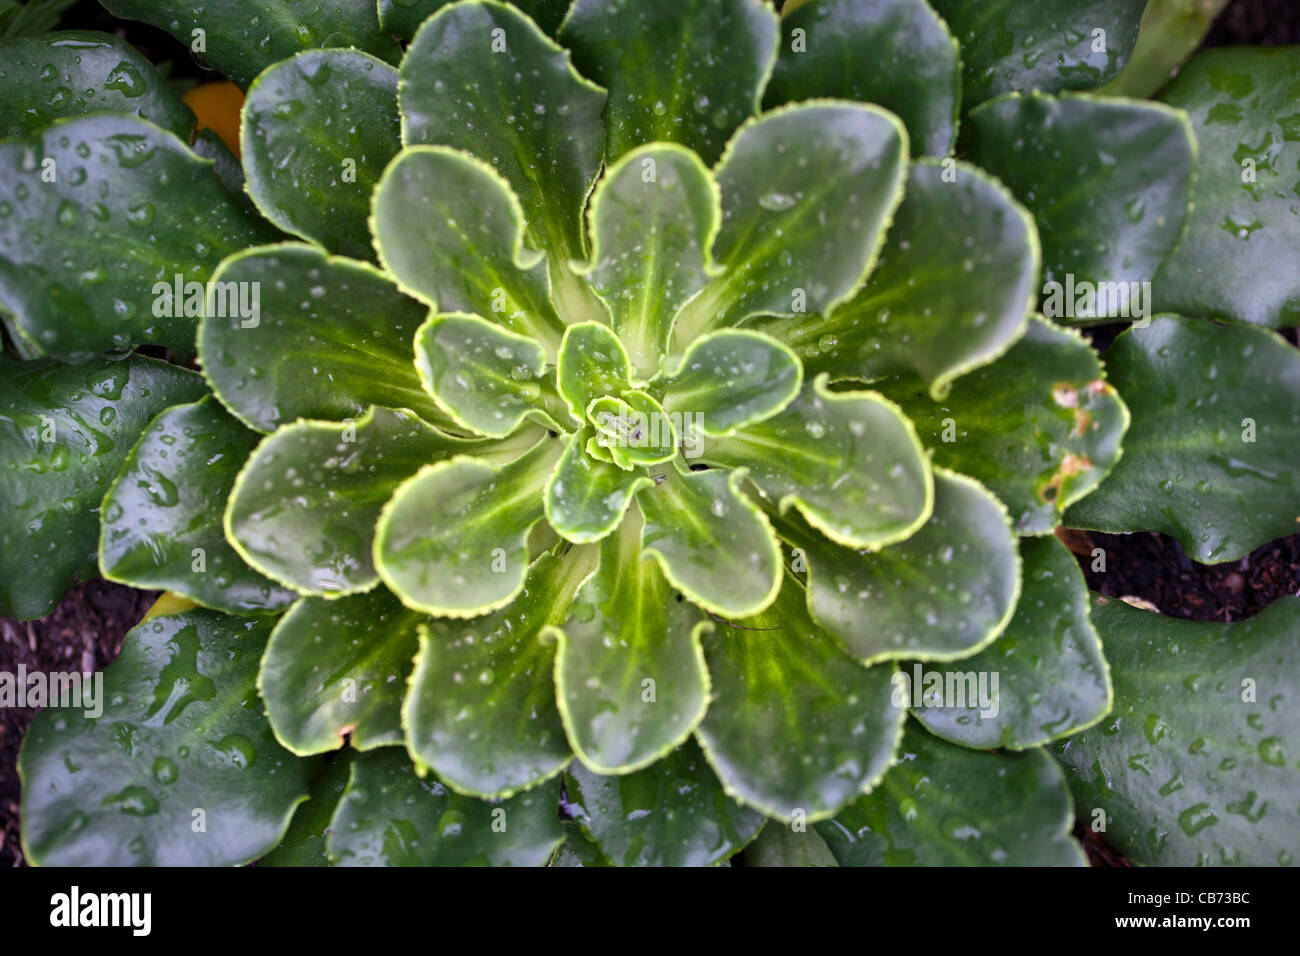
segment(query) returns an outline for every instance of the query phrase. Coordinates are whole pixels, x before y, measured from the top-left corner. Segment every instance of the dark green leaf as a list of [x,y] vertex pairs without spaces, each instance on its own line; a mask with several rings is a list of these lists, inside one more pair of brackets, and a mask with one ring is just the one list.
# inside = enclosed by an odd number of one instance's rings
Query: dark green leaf
[[0,137],[32,133],[59,119],[97,112],[116,112],[140,117],[187,139],[195,124],[195,116],[149,61],[125,41],[105,33],[85,31],[68,31],[10,39],[0,43],[0,83],[4,86],[8,101],[0,122]]
[[713,686],[713,698],[697,735],[728,793],[771,816],[807,823],[827,817],[878,781],[893,758],[906,712],[891,700],[892,665],[863,667],[808,618],[802,586],[788,574],[777,602],[763,613],[732,623],[719,623],[703,643]]
[[903,658],[934,660],[959,660],[989,643],[1008,623],[1020,592],[1020,558],[1005,507],[976,481],[954,473],[936,469],[934,509],[927,522],[908,539],[876,551],[856,550],[831,542],[792,515],[775,523],[778,534],[799,552],[807,571],[808,610],[813,620],[864,663]]
[[401,148],[401,126],[397,105],[398,71],[382,61],[355,50],[308,50],[269,68],[251,85],[243,109],[241,140],[249,193],[269,220],[286,231],[322,245],[327,251],[364,259],[375,258],[368,226],[371,194],[385,167]]
[[806,376],[828,371],[833,379],[855,378],[868,381],[896,374],[914,374],[926,381],[935,397],[942,398],[953,379],[1002,355],[1023,332],[1037,296],[1040,256],[1037,230],[1031,216],[1000,184],[975,167],[962,163],[945,166],[930,160],[912,165],[905,193],[878,261],[862,291],[828,315],[803,314],[781,319],[757,320],[751,325],[785,342],[801,356]]
[[787,3],[781,22],[779,56],[764,98],[769,107],[800,100],[826,97],[875,103],[896,113],[908,127],[913,155],[947,156],[955,138],[961,90],[961,76],[958,45],[943,22],[924,0],[810,0],[800,3]]
[[368,590],[380,580],[372,555],[376,521],[395,489],[426,463],[474,446],[451,438],[406,413],[374,406],[358,420],[340,423],[304,420],[283,427],[262,442],[239,474],[225,510],[225,533],[236,549],[253,567],[300,593],[333,597]]
[[1150,282],[1178,242],[1184,228],[1196,160],[1196,142],[1186,113],[1144,101],[1074,96],[1015,95],[992,100],[973,111],[963,129],[963,148],[972,162],[999,177],[1036,218],[1043,247],[1044,282],[1041,313],[1064,323],[1104,321],[1108,318],[1151,316]]
[[327,853],[328,827],[350,776],[351,752],[345,751],[327,764],[312,779],[307,802],[299,806],[283,839],[271,852],[257,861],[257,866],[296,867],[322,867],[330,865]]
[[1135,863],[1169,866],[1292,865],[1300,854],[1296,747],[1300,742],[1296,678],[1300,671],[1300,599],[1282,598],[1253,618],[1229,624],[1175,620],[1098,596],[1091,611],[1111,661],[1116,693],[1116,708],[1108,722],[1056,745],[1084,819],[1095,824],[1105,821],[1104,838]]
[[1112,698],[1109,673],[1098,635],[1089,621],[1086,583],[1071,553],[1054,537],[1022,538],[1023,586],[1015,614],[1005,631],[988,647],[951,665],[903,668],[910,681],[900,688],[920,722],[934,735],[971,748],[1024,750],[1068,735],[1099,722],[1110,709]]
[[398,43],[380,30],[375,4],[365,0],[323,4],[317,0],[100,0],[115,16],[143,21],[168,32],[239,85],[245,87],[264,69],[302,50],[323,47],[356,47],[395,63],[401,53]]
[[826,843],[816,830],[794,830],[792,826],[770,821],[763,829],[756,840],[745,850],[744,865],[755,867],[835,867],[839,865]]
[[[9,314],[23,335],[46,354],[67,361],[88,361],[99,353],[144,342],[192,350],[197,319],[203,310],[203,284],[224,256],[272,238],[275,231],[247,213],[241,203],[227,192],[208,161],[198,158],[174,135],[135,117],[105,113],[65,120],[40,132],[0,142],[0,309]],[[182,287],[183,301],[173,294],[178,275],[190,288]]]
[[501,803],[492,803],[454,794],[431,777],[417,778],[405,753],[397,748],[383,748],[354,760],[350,779],[331,824],[328,846],[330,859],[344,866],[544,866],[565,836],[557,812],[559,783],[523,793]]
[[950,27],[961,47],[963,67],[963,99],[966,109],[1001,93],[1039,89],[1050,92],[1096,88],[1118,73],[1133,52],[1145,0],[989,0],[929,0]]
[[198,400],[205,392],[201,378],[192,372],[134,354],[119,361],[98,361],[79,366],[60,366],[46,359],[23,363],[0,357],[0,458],[5,462],[0,477],[0,614],[35,619],[51,611],[74,578],[96,576],[100,502],[138,436],[154,416],[173,404]]
[[147,620],[125,636],[121,653],[105,670],[100,699],[84,710],[52,706],[38,715],[27,734],[18,763],[23,784],[23,833],[28,859],[35,864],[58,866],[187,866],[240,864],[256,858],[278,844],[298,804],[307,797],[308,763],[285,752],[275,741],[253,684],[271,622],[243,619],[199,610]]
[[446,6],[420,28],[403,62],[401,101],[404,143],[446,146],[461,149],[490,165],[506,180],[521,203],[532,243],[556,258],[552,267],[567,268],[567,259],[580,257],[584,251],[580,210],[600,169],[605,137],[600,118],[606,93],[574,72],[568,54],[516,9],[502,3],[473,0]]
[[250,568],[225,539],[219,503],[228,499],[238,474],[261,438],[229,415],[212,396],[206,396],[194,404],[172,406],[153,420],[141,435],[103,499],[99,567],[106,578],[140,588],[172,591],[205,606],[228,613],[243,614],[283,610],[296,596]]
[[597,776],[576,760],[565,774],[566,792],[576,819],[605,857],[618,866],[706,867],[723,861],[752,841],[765,821],[763,815],[729,798],[694,741],[689,741],[646,769],[624,776]]
[[1192,60],[1160,98],[1190,115],[1199,147],[1199,167],[1192,194],[1192,209],[1183,243],[1158,276],[1154,289],[1156,308],[1200,317],[1213,316],[1272,327],[1300,325],[1300,271],[1280,265],[1300,259],[1300,220],[1297,213],[1300,194],[1300,108],[1296,101],[1300,83],[1300,60],[1294,47],[1209,49]]
[[257,683],[278,741],[292,752],[304,756],[340,748],[347,733],[353,748],[364,750],[403,742],[400,711],[417,644],[416,628],[424,617],[407,609],[383,587],[334,600],[312,597],[301,599],[275,626],[262,661]]
[[1277,335],[1261,329],[1219,325],[1199,320],[1164,315],[1147,327],[1126,331],[1105,354],[1109,376],[1133,414],[1133,423],[1124,441],[1124,456],[1097,491],[1071,508],[1066,521],[1073,527],[1113,531],[1160,531],[1178,538],[1187,554],[1204,563],[1240,559],[1262,544],[1300,531],[1300,474],[1296,467],[1300,438],[1300,353]]
[[557,774],[572,758],[557,705],[554,677],[555,645],[541,638],[545,627],[563,622],[576,590],[594,566],[594,549],[577,549],[562,557],[543,555],[531,566],[522,594],[507,607],[471,620],[432,618],[421,628],[419,651],[404,710],[407,745],[416,762],[431,767],[441,781],[462,793],[483,797],[503,797],[534,786]]
[[1058,523],[1062,510],[1094,489],[1120,457],[1120,440],[1128,426],[1129,412],[1105,377],[1096,355],[1079,334],[1034,317],[1024,336],[1001,358],[958,379],[942,403],[929,398],[922,383],[907,379],[877,386],[901,406],[932,454],[934,463],[978,479],[1008,506],[1018,534],[1048,534]]
[[1084,866],[1084,854],[1069,834],[1074,822],[1070,793],[1059,769],[1041,748],[1017,755],[972,751],[943,742],[909,721],[905,727],[898,764],[890,770],[877,788],[816,827],[842,866]]
[[[430,16],[442,8],[451,4],[455,0],[378,0],[380,24],[388,32],[396,34],[406,40],[412,39],[420,25]],[[527,14],[549,35],[554,36],[569,7],[569,0],[510,0],[510,4]]]
[[604,115],[608,133],[607,153],[611,162],[638,145],[654,141],[679,143],[697,153],[708,165],[716,162],[733,131],[758,111],[762,92],[776,57],[778,19],[769,6],[747,0],[678,0],[672,3],[646,3],[641,0],[575,0],[560,30],[561,40],[569,47],[580,70],[610,91]]
[[[391,279],[366,263],[326,255],[323,251],[299,243],[250,249],[223,262],[215,275],[209,314],[199,323],[198,352],[204,372],[220,400],[248,426],[267,433],[302,418],[337,420],[360,417],[372,404],[412,410],[426,420],[440,425],[451,422],[423,388],[412,360],[412,340],[428,313],[427,307],[399,292]],[[256,315],[245,319],[238,308],[222,307],[221,287],[234,290],[258,290]]]

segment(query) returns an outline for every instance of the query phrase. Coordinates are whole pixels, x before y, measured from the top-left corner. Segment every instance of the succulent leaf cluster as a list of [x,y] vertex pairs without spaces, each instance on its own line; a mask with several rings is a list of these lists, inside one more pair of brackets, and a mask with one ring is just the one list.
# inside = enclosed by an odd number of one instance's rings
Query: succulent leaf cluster
[[[688,865],[826,858],[842,865],[1082,864],[1073,819],[1109,821],[1108,838],[1143,863],[1289,862],[1295,850],[1295,680],[1300,668],[1300,601],[1286,598],[1247,622],[1194,625],[1093,595],[1058,530],[1164,531],[1201,562],[1239,560],[1300,521],[1300,355],[1272,329],[1296,323],[1297,279],[1272,264],[1300,252],[1295,101],[1296,49],[1212,51],[1193,60],[1157,102],[1098,94],[1132,53],[1142,2],[1025,3],[994,26],[966,0],[722,0],[388,0],[332,3],[103,0],[116,14],[205,38],[205,56],[245,90],[238,158],[195,118],[148,62],[112,36],[64,33],[0,43],[0,78],[25,106],[0,118],[0,304],[8,353],[0,359],[0,611],[28,618],[47,613],[74,579],[93,576],[170,593],[105,672],[102,715],[50,709],[35,721],[22,750],[24,849],[38,863]],[[1135,320],[1101,356],[1079,329],[1120,318]]]

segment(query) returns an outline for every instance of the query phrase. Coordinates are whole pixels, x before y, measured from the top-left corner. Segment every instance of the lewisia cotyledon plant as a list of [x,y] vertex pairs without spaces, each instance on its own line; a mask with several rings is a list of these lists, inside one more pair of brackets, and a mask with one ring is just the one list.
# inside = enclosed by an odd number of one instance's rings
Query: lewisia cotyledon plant
[[[991,29],[973,3],[878,0],[787,2],[781,15],[759,0],[396,1],[326,4],[305,34],[235,3],[109,1],[108,8],[206,38],[206,55],[246,89],[240,161],[194,119],[147,62],[109,36],[57,34],[0,45],[0,76],[27,98],[0,143],[0,298],[10,355],[0,362],[3,609],[27,617],[45,613],[78,574],[172,592],[106,670],[102,715],[52,708],[35,721],[22,749],[24,846],[37,863],[714,864],[747,850],[749,862],[1080,864],[1075,813],[1142,862],[1287,862],[1296,846],[1294,693],[1300,601],[1234,624],[1186,624],[1090,595],[1058,527],[1167,531],[1200,561],[1235,560],[1295,525],[1300,359],[1269,327],[1295,320],[1293,279],[1254,276],[1251,294],[1223,299],[1224,271],[1298,245],[1295,141],[1269,112],[1300,78],[1295,51],[1219,51],[1194,60],[1158,103],[1070,91],[1101,85],[1129,58],[1142,4],[1030,4]],[[1120,315],[1136,320],[1101,360],[1074,327]],[[172,364],[128,350],[140,343],[170,347]],[[1246,182],[1237,141],[1261,154]]]

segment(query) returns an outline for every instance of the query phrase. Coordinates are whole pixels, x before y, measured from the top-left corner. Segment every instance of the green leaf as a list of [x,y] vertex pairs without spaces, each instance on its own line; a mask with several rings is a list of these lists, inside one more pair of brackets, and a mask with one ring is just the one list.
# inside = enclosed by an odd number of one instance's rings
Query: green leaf
[[548,866],[554,867],[609,867],[613,865],[604,857],[599,848],[591,839],[587,837],[576,823],[565,823],[565,839]]
[[1253,618],[1228,624],[1176,620],[1095,595],[1092,617],[1104,640],[1115,681],[1116,705],[1110,721],[1055,746],[1085,819],[1099,820],[1098,810],[1105,810],[1105,839],[1135,863],[1170,866],[1293,865],[1297,855],[1297,740],[1296,674],[1300,673],[1300,600],[1284,597]]
[[721,194],[722,220],[712,251],[723,273],[684,307],[676,322],[675,337],[680,346],[719,325],[737,325],[754,314],[791,315],[803,312],[828,312],[854,295],[871,269],[883,240],[885,228],[902,198],[907,165],[907,132],[895,115],[866,104],[821,101],[794,105],[769,112],[743,126],[729,144],[715,171]]
[[1098,91],[1104,94],[1142,98],[1152,97],[1169,83],[1201,45],[1229,0],[1151,0],[1142,14],[1137,41],[1132,54],[1122,71]]
[[1267,541],[1296,533],[1300,519],[1300,476],[1296,468],[1296,451],[1300,446],[1300,353],[1277,335],[1258,328],[1222,325],[1174,316],[1161,316],[1149,326],[1125,331],[1106,354],[1108,374],[1134,416],[1124,443],[1125,455],[1097,491],[1068,510],[1069,526],[1110,531],[1160,531],[1177,538],[1188,555],[1202,562],[1224,562],[1242,558]]
[[[406,40],[412,39],[420,25],[431,15],[455,0],[378,0],[380,22],[385,31],[396,34]],[[528,15],[550,36],[555,36],[569,6],[569,0],[510,0],[511,5]]]
[[1129,412],[1113,387],[1106,382],[1097,356],[1079,334],[1033,317],[1024,336],[1001,358],[958,379],[942,403],[929,399],[922,384],[908,378],[876,386],[901,406],[931,453],[934,463],[977,479],[1008,505],[1017,534],[1050,534],[1064,508],[1094,490],[1120,456],[1120,440],[1128,427]]
[[228,499],[237,475],[261,438],[229,415],[212,396],[206,396],[194,404],[172,406],[154,419],[142,433],[103,499],[99,565],[105,578],[139,588],[171,591],[203,605],[231,614],[277,612],[288,606],[296,596],[247,566],[226,540],[219,510],[211,506]]
[[629,351],[630,362],[641,380],[655,377],[666,352],[672,320],[680,307],[704,286],[715,269],[709,255],[720,215],[718,190],[708,170],[693,152],[671,144],[652,144],[628,152],[608,169],[592,196],[589,215],[592,240],[591,262],[580,271],[609,310],[611,327]]
[[674,458],[678,443],[677,432],[672,420],[652,396],[642,390],[629,390],[620,398],[604,397],[593,399],[587,409],[587,418],[597,429],[596,442],[609,450],[614,462],[622,468],[660,464]]
[[[0,142],[0,312],[8,313],[21,333],[47,355],[66,361],[88,361],[102,352],[146,343],[192,350],[197,316],[202,315],[202,284],[225,255],[272,238],[273,230],[247,213],[213,173],[211,163],[196,156],[172,134],[135,117],[105,113],[64,120],[37,133]],[[197,291],[176,302],[171,291],[178,275]]]
[[638,0],[575,0],[560,30],[561,40],[569,47],[580,70],[610,91],[603,115],[608,132],[607,155],[612,162],[638,145],[654,141],[681,143],[710,164],[715,163],[732,133],[748,118],[758,113],[763,88],[775,61],[778,23],[775,13],[765,5],[747,0],[682,0],[669,4],[645,3]]
[[1294,269],[1277,267],[1300,258],[1300,226],[1297,222],[1297,198],[1300,194],[1300,110],[1295,103],[1300,70],[1294,47],[1214,49],[1198,54],[1160,96],[1166,104],[1188,111],[1200,149],[1200,162],[1184,241],[1156,278],[1154,286],[1155,308],[1200,317],[1219,317],[1277,328],[1300,324],[1300,279]]
[[541,637],[546,626],[562,623],[579,586],[594,567],[594,549],[576,549],[561,557],[542,555],[531,567],[521,596],[505,608],[471,620],[432,618],[421,628],[419,651],[403,713],[408,748],[416,764],[431,767],[441,781],[459,792],[479,797],[506,797],[554,777],[573,757],[557,706],[554,678],[555,645]]
[[198,400],[205,391],[197,374],[134,353],[120,360],[101,360],[79,366],[61,366],[48,360],[17,362],[0,355],[0,459],[7,463],[0,471],[0,566],[0,614],[28,619],[41,617],[53,609],[73,579],[96,576],[100,502],[138,436],[154,416],[173,404]]
[[[1070,552],[1054,536],[1021,539],[1024,584],[1014,616],[1004,632],[989,647],[952,665],[922,669],[917,664],[900,690],[913,705],[913,713],[930,732],[953,743],[977,749],[1023,750],[1066,736],[1099,722],[1110,709],[1112,696],[1108,667],[1096,632],[1089,620],[1087,591],[1081,571]],[[943,682],[933,688],[931,680]]]
[[546,267],[540,253],[524,249],[524,212],[507,183],[490,166],[463,153],[444,147],[417,146],[405,148],[387,169],[375,191],[371,225],[382,264],[406,291],[443,312],[464,312],[489,316],[514,332],[537,339],[553,360],[565,325],[550,303]]
[[402,51],[395,40],[380,30],[375,5],[364,1],[322,4],[316,0],[100,0],[114,16],[142,21],[166,31],[243,88],[266,68],[302,50],[322,47],[354,47],[375,54],[388,62],[396,62]]
[[401,148],[401,130],[397,102],[398,73],[392,66],[357,50],[308,50],[268,68],[251,86],[243,108],[241,138],[249,193],[267,218],[279,227],[307,240],[319,242],[327,251],[365,259],[375,258],[367,223],[371,194],[385,167]]
[[727,329],[705,335],[690,345],[675,371],[660,384],[664,393],[663,406],[670,414],[681,418],[680,431],[720,437],[769,419],[790,404],[798,394],[803,382],[803,370],[797,357],[787,347],[765,335],[744,329]]
[[350,776],[352,754],[346,751],[330,761],[312,778],[308,800],[299,806],[284,837],[272,851],[257,861],[257,866],[294,867],[323,867],[330,866],[326,849],[329,825]]
[[963,100],[966,109],[1001,93],[1039,89],[1048,92],[1088,89],[1100,86],[1119,72],[1133,51],[1146,0],[1034,0],[1033,4],[1014,0],[983,0],[977,4],[965,0],[929,0],[933,7],[949,26],[960,44],[963,64]]
[[948,167],[927,159],[911,166],[906,190],[878,262],[861,292],[829,314],[804,314],[782,319],[758,320],[752,325],[785,342],[801,356],[807,376],[826,371],[835,379],[854,378],[869,381],[896,374],[916,374],[928,384],[934,397],[941,398],[955,378],[1000,356],[1023,333],[1037,296],[1040,255],[1037,230],[1031,216],[1000,184],[975,167],[960,162]]
[[417,778],[404,751],[394,748],[383,748],[355,760],[352,775],[331,824],[328,846],[330,859],[344,866],[545,866],[565,835],[557,814],[558,784],[526,792],[497,804],[455,794],[430,777]]
[[961,90],[961,76],[958,45],[943,22],[924,0],[812,0],[788,6],[782,17],[779,56],[764,97],[768,107],[824,96],[873,103],[895,112],[907,126],[914,155],[946,156],[955,140]]
[[1151,315],[1150,281],[1178,243],[1185,224],[1197,150],[1192,128],[1184,112],[1148,102],[1081,96],[1052,97],[1037,95],[1001,97],[972,111],[963,130],[963,147],[972,162],[1000,178],[1036,218],[1043,247],[1044,281],[1041,312],[1066,324]]
[[352,747],[361,751],[404,741],[399,713],[417,644],[416,628],[424,617],[409,610],[381,586],[368,592],[333,600],[311,597],[302,599],[281,618],[270,637],[257,682],[273,729],[282,746],[299,755],[323,753],[340,747],[349,734]]
[[456,424],[474,433],[503,438],[516,431],[527,418],[559,431],[556,419],[566,417],[564,408],[548,376],[543,375],[546,356],[540,345],[530,338],[497,326],[478,316],[463,314],[444,314],[432,316],[415,334],[415,364],[424,386]]
[[0,0],[0,26],[5,37],[40,34],[52,30],[66,11],[74,4],[76,0],[13,0]]
[[577,822],[611,862],[623,866],[701,867],[723,862],[753,840],[764,823],[764,817],[729,798],[694,741],[689,741],[646,769],[623,776],[598,776],[576,761],[565,773],[565,786]]
[[709,679],[698,639],[710,626],[698,608],[678,598],[657,564],[648,560],[640,541],[641,517],[634,508],[617,532],[600,542],[598,569],[582,586],[563,626],[547,631],[558,643],[555,673],[557,697],[569,742],[581,761],[598,774],[625,774],[652,764],[683,742],[700,721],[708,705]]
[[587,410],[592,401],[608,395],[620,395],[630,387],[630,360],[619,338],[605,325],[598,323],[582,323],[566,329],[559,353],[556,371],[558,390],[568,404],[571,417],[577,423],[585,423]]
[[838,867],[838,863],[824,840],[815,829],[795,831],[792,826],[775,823],[770,823],[764,827],[756,840],[745,850],[744,865],[751,867]]
[[570,56],[518,10],[501,3],[475,0],[446,6],[420,28],[403,61],[401,99],[404,143],[455,147],[494,167],[520,199],[532,242],[558,259],[552,265],[563,268],[567,259],[583,255],[581,209],[600,169],[605,141],[599,116],[606,100],[604,91],[580,77],[570,64]]
[[595,437],[592,429],[586,428],[570,437],[569,443],[546,487],[544,502],[546,519],[559,535],[571,542],[578,543],[596,541],[611,533],[617,527],[639,490],[654,483],[644,472],[625,469],[608,462],[597,460],[586,453],[587,442]]
[[1009,622],[1020,594],[1020,557],[1005,507],[975,480],[936,468],[934,509],[927,521],[910,538],[877,551],[857,550],[832,543],[793,516],[776,523],[777,533],[806,559],[808,611],[814,621],[865,664],[891,659],[958,660],[989,644]]
[[784,821],[824,819],[877,782],[892,760],[906,712],[891,701],[892,665],[863,667],[808,618],[803,587],[788,574],[776,603],[763,613],[732,623],[720,623],[703,642],[713,686],[712,702],[696,734],[728,793],[753,807]]
[[383,580],[409,607],[435,615],[461,618],[481,615],[509,604],[522,591],[529,562],[528,534],[543,515],[543,490],[565,446],[555,438],[543,438],[521,457],[501,467],[485,459],[460,456],[423,468],[394,492],[375,528],[374,559]]
[[782,569],[776,538],[762,511],[740,490],[746,474],[743,468],[730,471],[716,469],[694,472],[671,470],[657,478],[654,486],[639,492],[637,500],[645,518],[641,547],[657,559],[667,579],[693,602],[715,614],[731,617],[758,613],[771,604],[780,588]]
[[380,580],[372,556],[376,520],[396,488],[427,462],[452,455],[469,444],[453,439],[404,412],[374,406],[357,421],[340,423],[303,420],[279,429],[260,444],[240,473],[225,510],[226,536],[249,564],[299,593],[332,597],[369,590]]
[[0,81],[5,87],[9,105],[0,119],[0,138],[33,133],[59,119],[99,112],[111,112],[137,116],[186,139],[195,126],[195,115],[147,59],[126,41],[104,33],[88,31],[66,31],[42,35],[9,39],[0,44]]
[[899,760],[875,790],[841,810],[834,818],[816,828],[842,866],[1084,866],[1084,853],[1070,835],[1074,820],[1070,792],[1058,767],[1040,748],[1021,754],[996,754],[969,750],[940,741],[909,721],[904,730]]
[[[360,417],[372,405],[410,409],[426,420],[440,425],[450,422],[422,386],[412,361],[411,342],[428,313],[427,307],[399,292],[391,279],[366,263],[327,255],[321,250],[301,244],[283,244],[247,250],[224,261],[213,277],[214,290],[198,333],[198,353],[204,373],[221,401],[248,426],[265,433],[303,418],[338,420]],[[221,297],[223,290],[256,290],[255,310],[232,308],[234,296]]]
[[213,162],[213,171],[228,192],[235,197],[246,211],[255,216],[261,216],[256,207],[244,188],[246,179],[241,160],[225,144],[219,135],[210,127],[205,127],[196,133],[191,148],[196,155]]
[[98,700],[82,709],[50,708],[37,715],[25,738],[18,763],[23,786],[23,844],[31,863],[49,866],[189,866],[241,864],[257,858],[280,842],[296,806],[307,797],[308,763],[285,752],[276,742],[263,715],[253,681],[271,623],[199,610],[151,619],[127,633],[119,656],[105,669]]
[[823,375],[814,381],[805,382],[798,397],[777,415],[725,438],[705,441],[701,457],[706,463],[749,468],[751,481],[783,513],[794,507],[816,528],[835,542],[854,547],[876,548],[910,537],[932,514],[933,478],[915,430],[894,404],[871,392],[830,392]]

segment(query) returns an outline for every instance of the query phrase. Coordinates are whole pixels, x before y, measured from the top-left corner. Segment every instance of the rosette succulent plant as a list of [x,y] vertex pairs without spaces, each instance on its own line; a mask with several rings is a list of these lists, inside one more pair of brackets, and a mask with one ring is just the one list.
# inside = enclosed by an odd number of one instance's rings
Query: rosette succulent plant
[[[1298,173],[1300,54],[1287,48],[1202,53],[1153,102],[1096,93],[1131,57],[1143,4],[1134,0],[1016,4],[954,0],[658,0],[381,0],[377,2],[103,0],[111,11],[168,29],[247,90],[237,159],[136,52],[109,35],[58,33],[0,45],[6,103],[0,163],[0,297],[9,354],[0,367],[0,611],[39,617],[78,576],[170,592],[105,671],[102,713],[49,709],[31,727],[22,752],[24,849],[34,863],[647,864],[826,861],[844,864],[1081,864],[1076,815],[1136,861],[1289,863],[1295,850],[1300,601],[1286,599],[1246,622],[1195,625],[1090,595],[1058,528],[1167,532],[1199,562],[1231,561],[1297,528],[1300,355],[1274,331],[1300,316]],[[1133,319],[1102,357],[1076,327]]]

